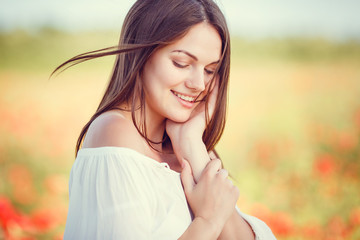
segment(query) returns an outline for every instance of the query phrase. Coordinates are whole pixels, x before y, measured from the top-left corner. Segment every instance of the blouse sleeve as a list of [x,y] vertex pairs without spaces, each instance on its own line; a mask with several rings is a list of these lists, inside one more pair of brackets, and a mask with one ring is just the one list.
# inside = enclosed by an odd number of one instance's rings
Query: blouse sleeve
[[242,216],[244,220],[248,222],[248,223],[251,227],[255,235],[255,240],[276,240],[276,239],[270,228],[262,221],[259,219],[255,217],[242,213],[236,205],[236,209],[238,213]]
[[69,204],[68,215],[64,235],[64,240],[73,239],[148,239],[151,237],[152,212],[148,202],[151,201],[151,194],[143,189],[147,187],[139,171],[135,171],[133,165],[128,163],[132,159],[125,161],[119,160],[119,155],[106,154],[98,155],[83,155],[77,157],[70,174],[69,191]]

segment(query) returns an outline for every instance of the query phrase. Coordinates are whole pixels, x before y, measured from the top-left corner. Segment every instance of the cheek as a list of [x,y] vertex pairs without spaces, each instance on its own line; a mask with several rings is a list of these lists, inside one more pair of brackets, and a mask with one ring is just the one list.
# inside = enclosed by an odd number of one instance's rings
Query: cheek
[[152,66],[148,68],[144,71],[143,78],[143,84],[145,92],[145,94],[149,96],[147,97],[152,97],[159,96],[159,95],[166,84],[166,77],[164,76],[164,72],[158,67],[156,65],[152,65]]
[[159,71],[154,72],[154,74],[155,75],[151,76],[152,82],[149,83],[152,87],[160,91],[163,91],[171,89],[171,88],[174,84],[176,78],[176,74],[174,74],[171,70],[163,68],[162,69],[158,69]]

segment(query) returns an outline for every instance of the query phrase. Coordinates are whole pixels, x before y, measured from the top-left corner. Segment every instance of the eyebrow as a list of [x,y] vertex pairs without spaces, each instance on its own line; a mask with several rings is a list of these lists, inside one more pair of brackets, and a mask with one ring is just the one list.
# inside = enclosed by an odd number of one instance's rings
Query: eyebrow
[[[184,50],[175,50],[171,52],[176,52],[183,53],[187,55],[197,61],[198,61],[198,58],[192,54]],[[220,60],[213,62],[208,65],[215,64],[216,64],[220,62]]]

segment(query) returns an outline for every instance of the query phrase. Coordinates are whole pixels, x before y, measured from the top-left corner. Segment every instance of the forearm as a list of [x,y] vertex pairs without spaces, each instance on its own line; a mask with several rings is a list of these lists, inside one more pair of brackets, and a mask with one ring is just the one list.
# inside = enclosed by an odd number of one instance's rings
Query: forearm
[[225,224],[220,235],[218,239],[222,240],[229,239],[234,240],[238,239],[245,240],[254,240],[255,236],[250,226],[240,215],[236,210],[234,207],[234,212]]
[[179,239],[180,240],[196,239],[201,240],[209,240],[218,239],[220,233],[219,229],[215,229],[217,228],[209,222],[205,220],[202,218],[196,217],[184,233]]
[[[193,173],[195,181],[198,181],[201,174],[206,165],[210,160],[209,154],[204,143],[200,140],[196,141],[196,139],[189,139],[186,145],[183,149],[181,158],[188,161],[190,163]],[[234,206],[234,210],[231,216],[225,224],[220,235],[219,239],[241,239],[254,239],[254,234],[251,228],[245,220],[239,215]]]
[[201,139],[196,139],[192,138],[194,139],[189,139],[182,147],[180,154],[180,156],[176,156],[182,160],[185,160],[189,162],[192,170],[195,181],[198,182],[199,179],[203,170],[210,160],[210,158],[205,145]]

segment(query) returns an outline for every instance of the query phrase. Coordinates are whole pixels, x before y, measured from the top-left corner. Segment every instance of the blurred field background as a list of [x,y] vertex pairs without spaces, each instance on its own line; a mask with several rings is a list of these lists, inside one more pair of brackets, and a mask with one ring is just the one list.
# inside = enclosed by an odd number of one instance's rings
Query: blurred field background
[[[269,225],[278,239],[360,239],[360,40],[339,40],[304,36],[288,37],[248,38],[232,36],[232,60],[228,119],[226,129],[218,149],[226,167],[234,177],[241,193],[238,205],[243,212],[259,217]],[[49,76],[56,66],[74,55],[100,48],[116,45],[119,31],[62,31],[47,26],[34,31],[18,30],[0,32],[0,239],[62,239],[68,207],[68,178],[74,158],[75,143],[81,129],[95,110],[102,95],[112,67],[113,57],[107,57],[78,65],[49,80]]]

